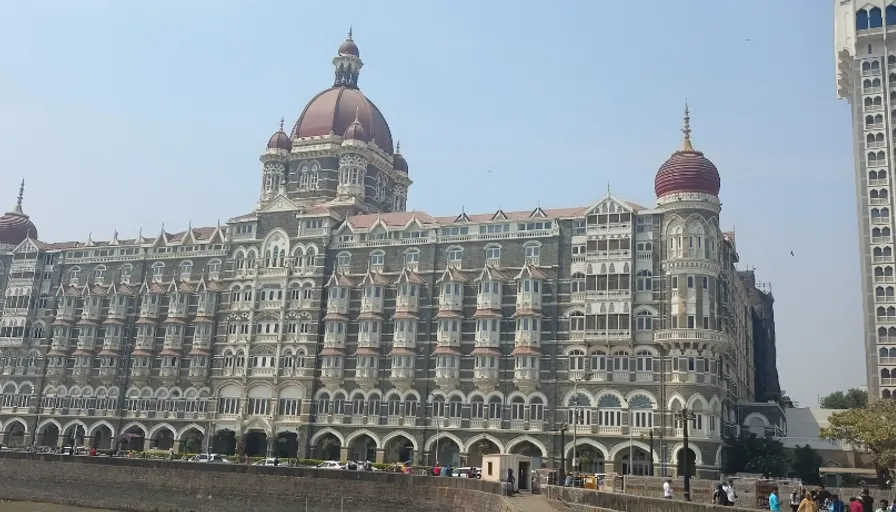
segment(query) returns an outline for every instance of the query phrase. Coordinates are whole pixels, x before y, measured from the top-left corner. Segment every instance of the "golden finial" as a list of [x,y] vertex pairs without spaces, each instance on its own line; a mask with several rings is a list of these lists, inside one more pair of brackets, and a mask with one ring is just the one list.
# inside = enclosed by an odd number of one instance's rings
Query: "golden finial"
[[690,138],[691,131],[690,124],[689,107],[687,101],[685,105],[684,122],[684,126],[682,130],[684,136],[682,146],[682,151],[694,151]]

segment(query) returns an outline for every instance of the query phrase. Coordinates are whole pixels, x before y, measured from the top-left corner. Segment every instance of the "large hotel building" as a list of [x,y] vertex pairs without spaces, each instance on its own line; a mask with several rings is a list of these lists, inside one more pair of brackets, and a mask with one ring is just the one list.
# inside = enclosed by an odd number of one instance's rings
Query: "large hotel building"
[[892,398],[896,392],[896,278],[894,274],[893,231],[894,204],[891,190],[896,152],[896,0],[835,0],[835,55],[837,90],[838,97],[847,100],[851,107],[856,193],[858,211],[864,333],[869,398]]
[[[0,219],[0,388],[0,441],[5,445],[79,445],[311,458],[478,465],[485,453],[519,453],[533,456],[537,464],[558,465],[562,454],[588,471],[646,474],[689,461],[699,475],[715,476],[722,461],[721,433],[742,424],[782,430],[781,420],[756,412],[778,392],[768,315],[771,302],[751,273],[738,273],[735,236],[720,229],[720,176],[715,165],[693,146],[686,112],[681,146],[655,172],[656,206],[644,207],[606,193],[591,205],[441,216],[405,209],[412,178],[383,114],[357,87],[363,60],[350,34],[334,57],[335,83],[310,100],[291,130],[273,133],[260,157],[258,207],[219,226],[75,242],[45,243],[24,209],[21,190],[15,208]],[[684,420],[689,423],[690,448],[683,451]]]

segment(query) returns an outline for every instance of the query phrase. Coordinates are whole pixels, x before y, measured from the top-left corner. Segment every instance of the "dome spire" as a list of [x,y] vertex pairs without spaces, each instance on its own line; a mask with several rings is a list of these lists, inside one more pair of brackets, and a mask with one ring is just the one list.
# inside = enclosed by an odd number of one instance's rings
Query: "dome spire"
[[357,88],[358,77],[362,64],[358,47],[353,40],[353,29],[350,27],[347,37],[337,50],[337,56],[332,60],[335,67],[335,81],[334,86],[340,86],[352,88]]
[[23,198],[25,182],[24,177],[20,184],[19,193],[18,193],[16,206],[12,212],[20,215],[24,215],[22,207]]
[[685,103],[684,120],[682,131],[683,134],[682,151],[694,151],[694,148],[691,142],[690,137],[691,132],[690,123],[689,106],[687,102]]
[[280,131],[282,132],[284,127],[285,119],[285,117],[281,116],[280,125],[279,123]]

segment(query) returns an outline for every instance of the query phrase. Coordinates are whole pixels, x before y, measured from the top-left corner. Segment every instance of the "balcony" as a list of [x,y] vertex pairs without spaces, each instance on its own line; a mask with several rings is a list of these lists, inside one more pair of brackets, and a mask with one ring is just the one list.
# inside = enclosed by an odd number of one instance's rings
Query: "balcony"
[[473,374],[473,382],[481,391],[491,391],[497,386],[499,373],[498,368],[475,368]]
[[524,310],[529,309],[536,310],[540,310],[542,306],[542,296],[541,292],[526,292],[524,291],[517,294],[516,306],[517,310]]
[[396,298],[396,312],[416,313],[419,309],[419,297],[405,294],[399,294]]
[[640,371],[635,373],[635,382],[658,382],[658,374],[651,372],[642,372]]
[[266,310],[280,310],[283,305],[283,300],[265,300],[263,301],[259,301],[259,309]]
[[631,330],[614,329],[609,330],[590,330],[585,332],[585,339],[588,341],[627,341],[631,340]]
[[272,377],[276,375],[278,369],[271,367],[264,367],[260,368],[251,368],[249,375],[252,377]]
[[484,310],[501,310],[502,306],[502,294],[498,293],[481,293],[477,295],[477,309]]
[[346,339],[346,334],[344,328],[341,332],[337,331],[332,332],[328,329],[324,336],[324,346],[332,348],[344,348]]
[[462,295],[460,294],[448,293],[450,294],[442,293],[439,297],[439,311],[460,311],[462,308]]
[[[485,330],[477,328],[475,335],[475,347],[487,347],[498,348],[500,345],[500,331],[494,330]],[[483,320],[484,322],[488,322],[490,320]]]
[[157,296],[151,296],[149,297],[145,297],[140,308],[140,317],[157,320],[159,318],[160,302]]
[[321,369],[321,379],[327,388],[334,388],[343,382],[343,374],[344,376],[343,368],[339,367],[326,367]]
[[364,313],[381,315],[383,312],[383,302],[382,291],[380,291],[379,297],[366,293],[362,296],[361,300],[360,313]]
[[459,346],[460,342],[460,330],[449,330],[439,328],[437,335],[438,346],[451,346],[455,347]]
[[519,389],[524,392],[532,392],[537,388],[539,380],[539,370],[534,368],[519,368],[514,370],[514,383],[517,387]]
[[657,342],[675,342],[682,341],[691,342],[696,341],[700,342],[725,343],[729,341],[727,335],[723,332],[714,330],[702,329],[669,329],[655,331],[653,339]]
[[437,367],[434,380],[437,386],[442,390],[447,392],[456,388],[459,383],[459,372],[457,368]]

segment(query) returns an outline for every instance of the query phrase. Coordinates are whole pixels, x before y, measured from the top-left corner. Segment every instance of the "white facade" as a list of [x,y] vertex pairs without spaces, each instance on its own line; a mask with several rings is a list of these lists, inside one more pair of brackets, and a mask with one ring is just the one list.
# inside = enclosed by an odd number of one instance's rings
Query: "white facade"
[[896,391],[896,275],[894,271],[893,240],[892,162],[894,138],[896,134],[896,0],[855,1],[835,0],[835,48],[838,98],[847,100],[851,106],[854,140],[856,192],[859,224],[864,328],[869,397],[890,398]]

